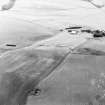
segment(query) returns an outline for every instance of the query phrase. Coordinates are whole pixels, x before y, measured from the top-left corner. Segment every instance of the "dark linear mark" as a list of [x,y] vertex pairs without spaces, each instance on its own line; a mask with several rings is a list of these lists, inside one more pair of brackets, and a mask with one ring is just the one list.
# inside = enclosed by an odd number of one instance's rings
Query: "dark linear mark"
[[77,26],[75,27],[69,27],[64,29],[79,29],[83,27]]
[[6,44],[6,46],[16,47],[16,45],[14,44]]

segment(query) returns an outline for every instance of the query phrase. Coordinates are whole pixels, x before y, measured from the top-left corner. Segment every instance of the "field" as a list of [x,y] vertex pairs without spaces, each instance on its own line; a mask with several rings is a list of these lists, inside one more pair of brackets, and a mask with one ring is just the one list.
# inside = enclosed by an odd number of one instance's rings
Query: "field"
[[[24,0],[18,0],[14,7],[9,11],[0,11],[0,51],[1,55],[0,58],[1,60],[2,59],[2,55],[4,52],[11,51],[16,51],[14,50],[34,45],[39,41],[45,39],[52,38],[57,35],[61,32],[59,30],[73,24],[78,25],[87,26],[100,29],[105,30],[105,8],[100,9],[95,7],[89,3],[84,1],[78,0],[47,0],[43,2],[43,0],[26,0],[24,3]],[[102,96],[103,96],[103,89],[97,88],[97,85],[94,83],[96,79],[97,80],[103,79],[104,78],[100,75],[105,73],[104,67],[105,69],[105,40],[104,38],[100,39],[93,39],[88,42],[78,47],[77,53],[72,54],[70,53],[65,59],[59,67],[50,75],[37,86],[41,89],[41,92],[39,96],[29,96],[27,105],[102,105],[100,104],[105,105],[105,97],[103,98],[96,99],[97,95]],[[3,60],[0,65],[4,64],[4,68],[5,68],[5,61],[6,63],[10,60],[7,56],[7,61]],[[102,55],[95,54],[95,51],[103,51]],[[85,47],[86,48],[90,48],[89,52],[84,52]],[[14,62],[12,67],[17,67],[16,62]],[[8,46],[7,44],[17,45],[14,47]],[[64,44],[68,40],[65,40],[61,42]],[[52,42],[55,44],[56,40]],[[81,53],[77,54],[79,50]],[[35,65],[32,65],[31,69]],[[61,37],[57,38],[60,40]],[[94,54],[91,52],[93,50]],[[74,43],[78,43],[78,40],[77,42]],[[70,46],[67,47],[70,48]]]

